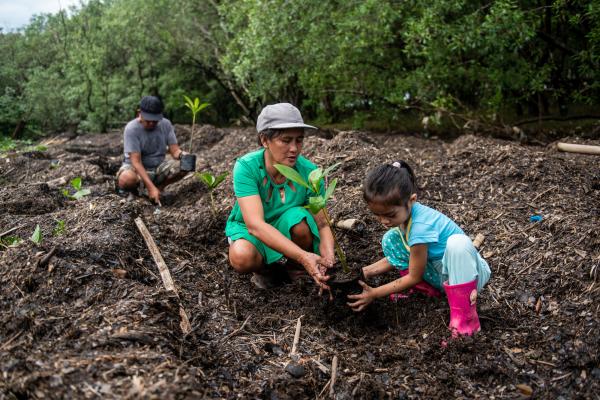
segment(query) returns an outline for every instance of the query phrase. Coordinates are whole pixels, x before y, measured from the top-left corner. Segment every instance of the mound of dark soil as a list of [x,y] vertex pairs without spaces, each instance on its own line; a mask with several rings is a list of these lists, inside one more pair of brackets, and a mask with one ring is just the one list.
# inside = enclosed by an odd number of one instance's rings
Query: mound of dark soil
[[[239,276],[229,268],[223,226],[234,201],[230,178],[214,192],[217,208],[213,213],[207,189],[192,175],[168,188],[170,201],[159,209],[141,198],[130,203],[114,194],[113,177],[121,162],[122,140],[119,132],[104,135],[62,136],[45,141],[49,149],[39,155],[13,154],[0,162],[0,234],[25,239],[15,246],[3,240],[0,255],[0,398],[295,398],[321,398],[329,396],[332,358],[340,359],[334,389],[336,398],[557,398],[597,398],[600,391],[599,344],[600,195],[598,157],[557,152],[551,147],[538,147],[474,136],[463,136],[453,142],[359,132],[341,132],[328,139],[312,135],[305,140],[304,154],[318,164],[343,163],[335,174],[340,182],[329,211],[334,219],[359,218],[367,224],[363,232],[336,230],[351,263],[363,266],[382,258],[380,243],[384,230],[364,206],[359,188],[367,171],[380,163],[403,159],[414,165],[421,189],[420,200],[454,218],[473,238],[478,232],[486,236],[481,251],[492,267],[493,277],[478,301],[482,333],[440,346],[449,337],[447,300],[414,296],[394,304],[382,298],[362,313],[353,313],[339,295],[332,303],[318,296],[314,284],[303,279],[267,292],[255,289],[247,276]],[[201,126],[193,143],[199,168],[216,174],[231,170],[236,157],[257,148],[253,129],[222,129]],[[141,215],[169,268],[180,298],[164,290],[158,269],[133,221]],[[92,193],[78,201],[68,200],[60,193],[76,175]],[[288,367],[298,317],[302,320],[296,361]],[[192,332],[184,336],[180,329],[180,303],[191,320]],[[28,240],[37,224],[42,228],[43,242],[37,245]],[[177,126],[180,142],[187,146],[191,127]],[[371,283],[380,284],[395,278],[391,275]],[[542,221],[529,221],[536,214]]]

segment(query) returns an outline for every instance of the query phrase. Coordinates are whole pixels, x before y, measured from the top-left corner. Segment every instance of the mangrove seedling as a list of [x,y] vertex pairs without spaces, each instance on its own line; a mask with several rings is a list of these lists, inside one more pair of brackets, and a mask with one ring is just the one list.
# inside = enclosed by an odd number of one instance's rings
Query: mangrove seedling
[[54,220],[56,221],[56,225],[52,232],[54,236],[58,236],[62,234],[66,231],[66,225],[64,220]]
[[[305,208],[309,209],[311,213],[316,214],[321,210],[329,226],[333,236],[336,253],[341,264],[344,272],[349,272],[345,254],[341,248],[338,241],[329,215],[326,206],[327,202],[331,197],[337,184],[337,178],[333,179],[326,187],[325,179],[339,164],[339,162],[323,170],[318,168],[310,172],[307,183],[303,178],[295,169],[281,164],[275,164],[274,167],[283,175],[288,179],[306,188],[314,194],[309,199],[309,203]],[[321,194],[324,187],[325,189],[324,195]]]
[[210,104],[206,102],[200,103],[200,99],[196,97],[193,101],[189,96],[184,95],[185,102],[185,106],[189,108],[192,114],[192,128],[190,137],[189,148],[189,153],[192,153],[192,148],[194,133],[196,119],[196,115],[202,110],[209,106]]
[[6,236],[1,238],[0,239],[0,246],[7,247],[5,248],[11,247],[15,247],[19,245],[22,241],[21,237],[15,236]]
[[91,193],[90,189],[82,189],[82,181],[81,177],[76,177],[70,181],[71,188],[75,189],[75,193],[71,194],[69,188],[65,188],[62,192],[64,196],[70,199],[77,200],[90,194]]
[[209,191],[211,202],[211,207],[214,215],[218,214],[217,213],[215,204],[214,199],[213,191],[217,188],[219,184],[223,182],[228,174],[228,172],[225,172],[220,175],[215,177],[215,176],[208,172],[201,172],[203,173],[198,172],[196,175],[198,179],[206,185]]
[[30,238],[31,241],[37,245],[39,245],[42,243],[43,239],[41,229],[38,223],[31,237]]

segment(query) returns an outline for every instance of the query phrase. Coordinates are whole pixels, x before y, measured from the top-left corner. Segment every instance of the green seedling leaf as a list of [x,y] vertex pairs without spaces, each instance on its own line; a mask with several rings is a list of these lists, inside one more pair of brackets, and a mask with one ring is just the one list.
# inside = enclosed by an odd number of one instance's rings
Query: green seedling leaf
[[193,113],[194,107],[194,103],[188,96],[184,95],[185,102],[185,106],[188,107]]
[[337,164],[334,164],[325,169],[324,173],[323,171],[323,176],[326,177],[335,169],[341,164],[339,163],[335,163]]
[[77,191],[71,195],[69,189],[63,189],[62,194],[66,197],[73,200],[78,200],[90,194],[91,194],[91,190],[86,188],[87,189],[81,189],[82,181],[81,177],[75,177],[70,182],[71,187]]
[[77,178],[73,178],[70,182],[70,185],[77,191],[79,191],[81,188],[82,181],[81,177],[75,177]]
[[216,177],[211,174],[212,173],[206,172],[201,173],[196,173],[196,175],[209,189],[210,198],[211,202],[211,207],[215,216],[217,215],[217,210],[214,199],[213,191],[220,183],[224,181],[229,172],[225,172],[220,175]]
[[313,192],[318,193],[320,192],[322,181],[323,176],[323,172],[321,168],[318,168],[314,170],[309,174],[308,180],[312,188]]
[[42,235],[42,233],[39,224],[37,224],[35,229],[30,239],[33,242],[37,245],[41,244],[43,240]]
[[196,114],[210,105],[210,103],[205,102],[200,104],[200,100],[196,97],[193,101],[189,96],[183,95],[185,101],[184,105],[189,108],[192,113],[192,129],[190,137],[189,152],[192,153],[192,145],[193,141],[195,124],[196,120]]
[[0,239],[0,245],[7,247],[15,247],[19,245],[22,241],[21,237],[15,236],[6,236]]
[[311,190],[307,183],[298,172],[294,169],[290,167],[280,164],[275,164],[274,167],[283,175],[287,178],[296,183],[310,190]]
[[65,229],[66,224],[64,220],[56,220],[56,225],[54,229],[53,230],[53,234],[54,236],[58,236],[62,234],[66,231],[66,227]]
[[228,172],[224,172],[215,179],[214,185],[215,189],[220,183],[224,181],[228,174]]
[[91,190],[89,189],[81,189],[83,190],[79,190],[71,196],[73,199],[78,200],[87,195],[91,194]]
[[309,198],[309,202],[307,206],[304,206],[312,212],[310,213],[316,214],[325,207],[326,203],[325,198],[322,196],[314,196]]
[[325,201],[328,201],[329,199],[332,195],[334,191],[337,184],[337,178],[336,178],[334,179],[333,179],[327,188],[325,195]]
[[321,168],[317,168],[310,172],[308,179],[310,183],[314,183],[319,181],[321,180],[323,176],[323,172]]
[[215,181],[215,177],[211,174],[208,172],[204,172],[200,173],[196,173],[196,175],[207,187],[212,189],[213,185]]
[[224,180],[228,174],[228,172],[224,172],[224,173],[216,177],[211,174],[212,173],[207,172],[204,172],[200,173],[196,173],[196,175],[200,181],[201,180],[210,190],[217,188],[220,183],[224,181]]

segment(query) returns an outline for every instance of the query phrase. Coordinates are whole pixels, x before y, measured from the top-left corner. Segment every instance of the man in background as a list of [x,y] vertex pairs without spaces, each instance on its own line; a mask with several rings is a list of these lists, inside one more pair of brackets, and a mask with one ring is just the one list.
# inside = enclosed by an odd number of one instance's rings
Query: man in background
[[[146,96],[141,99],[137,117],[128,123],[124,130],[124,161],[116,176],[116,189],[118,194],[123,196],[136,192],[141,182],[146,189],[149,199],[160,205],[161,190],[166,186],[183,178],[188,173],[180,171],[179,161],[183,152],[178,145],[173,126],[169,120],[163,117],[163,102],[156,96]],[[165,160],[167,150],[174,160]]]

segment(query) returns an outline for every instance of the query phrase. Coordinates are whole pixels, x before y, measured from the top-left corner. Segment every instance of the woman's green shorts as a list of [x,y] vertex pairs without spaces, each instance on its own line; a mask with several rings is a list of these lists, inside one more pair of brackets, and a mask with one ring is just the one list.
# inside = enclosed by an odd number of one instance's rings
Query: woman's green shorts
[[[317,225],[312,214],[306,209],[302,207],[293,207],[286,211],[276,220],[270,223],[274,227],[286,237],[291,240],[291,228],[305,219],[313,236],[313,252],[319,255],[319,250],[320,238]],[[234,224],[231,228],[235,232],[228,237],[230,243],[239,239],[243,239],[247,240],[253,244],[262,256],[265,264],[270,264],[276,262],[282,258],[282,254],[268,247],[254,236],[249,233],[245,224],[238,222],[230,222]]]

